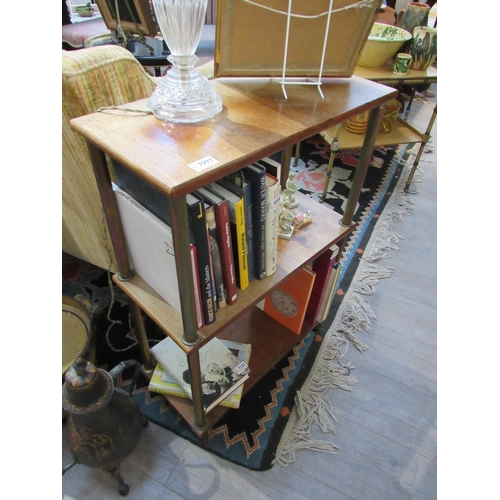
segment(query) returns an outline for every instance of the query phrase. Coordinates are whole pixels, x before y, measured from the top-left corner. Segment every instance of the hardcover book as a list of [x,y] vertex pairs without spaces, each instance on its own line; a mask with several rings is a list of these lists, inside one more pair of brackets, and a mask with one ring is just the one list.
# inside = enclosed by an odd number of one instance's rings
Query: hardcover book
[[212,265],[216,299],[218,309],[222,308],[226,306],[226,294],[223,281],[223,277],[221,256],[217,236],[217,227],[214,207],[211,202],[202,197],[205,203],[205,211],[207,228],[209,241],[209,245]]
[[265,229],[266,207],[265,198],[266,200],[266,179],[265,181],[266,168],[256,163],[243,168],[243,172],[245,177],[250,183],[252,187],[252,206],[253,228],[254,255],[255,275],[257,279],[262,279],[266,277],[265,266]]
[[275,177],[281,182],[281,164],[275,160],[269,157],[265,157],[260,160],[256,163],[263,165],[268,173],[269,173]]
[[[160,295],[176,310],[180,313],[181,311],[172,235],[171,228],[139,203],[130,195],[113,184],[116,199],[124,231],[128,251],[133,269]],[[193,273],[193,280],[198,327],[203,327],[203,318],[200,295],[200,286],[197,273]],[[197,265],[196,248],[191,244],[191,264],[194,269]]]
[[297,334],[301,333],[309,300],[316,275],[312,270],[304,267],[267,296],[258,306],[271,317],[278,321],[293,332]]
[[236,276],[236,282],[238,287],[243,290],[249,286],[248,265],[247,242],[246,237],[244,199],[239,195],[226,188],[217,182],[207,185],[228,201],[231,235],[233,246],[233,256],[235,264]]
[[316,273],[316,277],[310,299],[308,308],[306,314],[309,320],[314,323],[314,322],[319,321],[319,311],[325,294],[328,281],[339,250],[338,245],[333,245],[314,260],[312,264],[312,270]]
[[265,183],[266,181],[266,205],[265,234],[265,268],[266,276],[272,275],[276,270],[278,254],[278,228],[279,206],[281,188],[278,179],[266,171]]
[[216,235],[221,261],[223,282],[227,303],[231,305],[235,303],[237,299],[237,290],[235,268],[233,253],[233,241],[232,243],[228,201],[209,187],[205,186],[197,190],[197,193],[201,195],[206,201],[212,204],[214,210],[216,227]]
[[215,288],[209,243],[208,231],[207,230],[204,200],[194,193],[189,193],[186,197],[188,212],[188,221],[190,235],[190,239],[196,248],[198,269],[198,275],[200,284],[202,304],[205,326],[214,322],[216,318],[216,300],[214,292]]
[[218,181],[223,186],[239,195],[243,198],[244,202],[246,244],[248,259],[248,275],[249,281],[252,281],[255,277],[254,237],[253,218],[253,207],[252,188],[251,183],[246,180],[241,169],[240,170]]
[[[182,398],[188,398],[188,396],[163,367],[160,363],[157,363],[149,385],[149,391]],[[248,366],[251,350],[251,344],[247,344],[225,340],[220,340],[239,360],[245,362]],[[219,405],[235,409],[239,408],[244,386],[240,385],[237,389],[232,392],[222,400]]]
[[327,319],[329,312],[333,299],[340,274],[341,266],[338,262],[334,262],[327,284],[325,294],[321,304],[318,314],[318,321],[321,322],[325,321]]
[[[201,376],[202,380],[203,404],[205,412],[208,412],[239,387],[248,379],[249,368],[245,362],[241,362],[218,338],[215,337],[199,349]],[[151,348],[151,353],[182,389],[192,400],[191,383],[186,353],[178,346],[172,338],[168,337]]]

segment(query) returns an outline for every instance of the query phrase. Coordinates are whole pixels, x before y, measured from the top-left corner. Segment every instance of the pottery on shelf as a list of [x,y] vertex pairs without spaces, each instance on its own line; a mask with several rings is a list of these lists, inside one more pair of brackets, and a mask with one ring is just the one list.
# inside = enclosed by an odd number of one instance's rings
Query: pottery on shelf
[[362,134],[366,132],[368,124],[369,117],[369,113],[370,112],[366,111],[347,120],[345,124],[347,131],[351,133],[358,134]]
[[85,5],[75,6],[75,10],[78,15],[82,17],[89,17],[93,16],[94,12],[94,11],[90,3],[90,2]]
[[416,70],[427,70],[430,65],[434,62],[437,56],[437,29],[425,26],[421,26],[414,29],[414,35],[409,50],[412,57],[412,61],[410,64],[410,68]]
[[380,133],[390,133],[393,129],[395,123],[398,117],[402,105],[400,101],[396,99],[394,99],[386,103],[384,110],[381,125],[379,129]]
[[399,21],[398,23],[399,27],[408,31],[412,34],[415,27],[420,26],[427,26],[430,9],[429,5],[422,3],[414,2],[410,2],[406,7],[404,11],[399,14]]
[[358,66],[369,67],[380,67],[385,65],[399,50],[405,42],[411,40],[412,36],[409,32],[399,27],[389,25],[375,22],[369,35],[358,62]]

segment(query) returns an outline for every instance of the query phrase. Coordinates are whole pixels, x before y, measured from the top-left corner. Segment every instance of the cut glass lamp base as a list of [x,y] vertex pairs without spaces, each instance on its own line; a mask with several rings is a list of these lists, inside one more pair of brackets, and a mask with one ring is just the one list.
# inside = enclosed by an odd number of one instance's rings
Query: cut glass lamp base
[[160,82],[148,102],[148,106],[157,118],[174,123],[194,123],[206,120],[218,114],[222,109],[222,101],[220,97],[215,91],[207,78],[194,69],[183,70],[177,69],[175,63]]

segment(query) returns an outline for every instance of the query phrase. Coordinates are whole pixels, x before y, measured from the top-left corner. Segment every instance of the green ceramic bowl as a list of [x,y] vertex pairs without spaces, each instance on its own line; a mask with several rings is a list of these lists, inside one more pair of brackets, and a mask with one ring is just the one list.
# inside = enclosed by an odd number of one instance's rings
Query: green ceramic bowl
[[76,6],[75,9],[76,13],[82,17],[89,17],[93,16],[94,12],[93,8],[85,5],[86,6]]
[[410,32],[398,27],[380,23],[374,23],[374,24],[358,62],[358,66],[371,67],[379,67],[383,66],[397,53],[404,43],[413,38]]

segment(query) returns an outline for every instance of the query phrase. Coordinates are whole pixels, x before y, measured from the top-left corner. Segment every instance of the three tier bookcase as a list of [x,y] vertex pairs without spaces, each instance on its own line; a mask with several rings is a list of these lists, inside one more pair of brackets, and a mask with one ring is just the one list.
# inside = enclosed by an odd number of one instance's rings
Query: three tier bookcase
[[[219,79],[211,82],[223,101],[223,111],[209,121],[186,125],[172,124],[160,121],[150,114],[128,111],[132,108],[147,111],[147,99],[126,105],[123,111],[98,112],[72,120],[71,125],[87,142],[120,272],[112,279],[127,295],[134,306],[145,313],[186,352],[191,373],[193,400],[167,398],[203,442],[212,426],[230,409],[219,406],[205,415],[201,402],[201,378],[199,366],[199,348],[215,336],[251,344],[250,378],[244,385],[244,395],[315,325],[305,323],[300,335],[295,335],[255,306],[283,281],[289,278],[335,243],[341,244],[353,227],[352,219],[372,153],[384,105],[398,93],[394,89],[353,76],[349,78],[323,80],[323,100],[314,87],[296,85],[291,87],[286,100],[279,85],[269,79]],[[305,196],[299,196],[300,211],[310,210],[314,222],[295,232],[291,240],[280,240],[276,273],[262,280],[253,280],[247,289],[238,291],[238,302],[217,311],[216,322],[198,330],[195,323],[194,293],[191,276],[186,195],[196,189],[236,171],[253,162],[278,152],[283,151],[282,186],[287,177],[293,145],[366,110],[371,110],[370,121],[359,163],[343,216]],[[182,313],[178,313],[153,290],[130,266],[123,231],[111,185],[112,175],[108,168],[108,156],[114,159],[168,196],[174,246]],[[152,360],[143,335],[139,335],[143,342],[144,367],[151,370]]]

